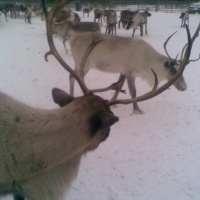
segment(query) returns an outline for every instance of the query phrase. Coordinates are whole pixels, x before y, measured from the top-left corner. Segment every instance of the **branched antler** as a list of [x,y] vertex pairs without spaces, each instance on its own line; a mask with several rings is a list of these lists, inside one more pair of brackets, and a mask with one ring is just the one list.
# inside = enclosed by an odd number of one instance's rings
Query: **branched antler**
[[88,56],[97,44],[103,40],[99,40],[97,41],[93,41],[88,47],[82,59],[80,66],[80,76],[83,81],[84,81],[84,71],[83,73],[84,69],[84,66],[86,61],[88,57]]
[[170,59],[171,60],[173,60],[170,56],[167,51],[166,46],[171,37],[176,33],[177,33],[177,31],[175,32],[167,38],[167,39],[164,44],[164,49],[167,55]]
[[[134,98],[126,100],[119,100],[108,102],[108,104],[109,106],[117,104],[128,104],[143,101],[152,98],[156,96],[165,90],[174,83],[183,72],[189,60],[192,47],[194,41],[198,35],[198,33],[200,29],[200,23],[193,37],[191,39],[190,32],[187,25],[186,26],[187,35],[188,41],[187,48],[185,52],[185,54],[180,67],[179,69],[172,79],[162,86],[160,88],[156,89],[158,84],[157,79],[157,77],[154,71],[152,70],[154,74],[155,80],[154,86],[152,90],[149,92],[141,96]],[[168,38],[167,43],[169,39],[172,35]]]
[[[62,9],[62,8],[71,1],[67,0],[61,0],[56,3],[53,7],[51,11],[47,12],[46,0],[42,0],[42,4],[44,13],[46,17],[47,38],[49,44],[50,50],[50,51],[45,54],[45,60],[48,61],[48,56],[51,55],[55,56],[55,57],[62,66],[71,74],[72,74],[79,84],[82,90],[85,95],[89,95],[96,92],[102,92],[110,90],[119,90],[119,83],[120,85],[121,81],[119,81],[110,85],[109,87],[99,89],[89,90],[86,85],[84,81],[84,73],[83,75],[84,67],[85,63],[89,55],[94,48],[101,40],[97,41],[93,41],[89,46],[86,51],[82,59],[81,63],[81,67],[80,75],[76,74],[76,72],[72,69],[70,67],[62,58],[57,51],[54,44],[53,37],[52,38],[53,33],[52,28],[53,18],[55,15],[55,13]],[[123,91],[122,89],[121,92],[125,93],[124,89]]]

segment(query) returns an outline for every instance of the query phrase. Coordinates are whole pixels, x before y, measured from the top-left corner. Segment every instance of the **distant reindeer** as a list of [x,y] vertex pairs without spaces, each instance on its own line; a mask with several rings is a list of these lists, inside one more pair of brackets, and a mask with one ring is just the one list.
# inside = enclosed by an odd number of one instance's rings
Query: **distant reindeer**
[[181,27],[185,27],[186,23],[186,19],[188,23],[188,27],[189,25],[189,12],[185,11],[187,12],[182,12],[180,18],[181,20],[182,18]]
[[13,3],[7,2],[9,3],[3,3],[4,5],[4,10],[6,13],[6,15],[9,11],[10,12],[10,16],[12,19],[13,15],[14,7],[14,3]]
[[100,23],[102,24],[103,10],[99,9],[95,9],[94,12],[94,21],[95,23],[97,18],[98,19],[98,23],[102,22]]
[[111,34],[110,33],[112,32],[113,35],[113,28],[115,31],[115,36],[116,34],[116,29],[117,19],[117,15],[116,11],[112,10],[109,10],[109,12],[107,12],[107,25],[105,33]]
[[91,7],[89,8],[83,8],[83,16],[84,18],[84,14],[87,13],[89,18],[89,13],[94,9]]
[[[53,19],[54,24],[56,21],[56,23],[61,22],[61,23],[69,21],[73,21],[80,22],[80,18],[78,14],[73,12],[70,11],[72,10],[69,10],[65,8],[65,9],[58,10],[55,14],[54,18]],[[43,10],[41,10],[41,20],[43,21],[47,20],[45,18],[44,12],[43,14]]]
[[133,27],[133,31],[132,38],[134,35],[135,30],[139,25],[140,29],[140,33],[141,32],[140,36],[143,36],[143,24],[145,24],[145,32],[147,35],[147,17],[150,17],[151,15],[147,10],[141,13],[140,12],[134,13],[136,14],[132,17],[131,21],[128,22],[126,29],[128,30],[132,27]]
[[101,28],[99,24],[100,23],[94,22],[77,22],[67,21],[69,22],[59,23],[54,23],[53,26],[53,32],[58,38],[62,40],[65,47],[65,43],[72,35],[76,35],[85,32],[96,32],[101,33]]
[[97,44],[98,45],[102,42],[98,40],[92,42],[87,49],[82,59],[80,75],[70,68],[64,60],[59,55],[54,45],[52,34],[53,11],[65,5],[66,1],[59,1],[54,5],[54,9],[48,13],[46,7],[45,0],[42,1],[44,12],[47,17],[46,22],[50,50],[45,56],[46,61],[48,55],[52,54],[67,71],[75,77],[85,95],[77,98],[73,97],[61,90],[56,88],[52,90],[53,100],[63,108],[51,110],[44,110],[28,106],[14,99],[3,93],[0,93],[0,159],[0,195],[15,193],[15,200],[27,198],[29,200],[54,200],[63,199],[72,182],[77,176],[81,158],[87,152],[95,149],[103,141],[109,136],[110,127],[119,120],[110,110],[110,106],[116,104],[126,104],[149,99],[159,94],[168,88],[182,73],[189,59],[193,42],[197,36],[200,28],[200,24],[192,40],[189,31],[187,27],[188,45],[182,62],[180,68],[173,78],[157,90],[157,77],[154,71],[155,81],[153,89],[146,94],[139,97],[128,100],[119,100],[108,102],[93,93],[107,91],[111,89],[117,90],[120,81],[106,88],[89,90],[85,84],[82,72],[85,64],[90,53],[94,52]]
[[[127,80],[130,93],[133,99],[136,97],[136,90],[135,81],[136,77],[140,77],[147,81],[151,86],[153,83],[153,77],[151,73],[152,68],[158,76],[158,81],[169,80],[175,75],[178,69],[183,62],[182,56],[183,52],[182,52],[180,60],[172,59],[167,52],[166,47],[167,41],[164,46],[167,57],[163,55],[158,52],[150,45],[146,42],[141,39],[135,38],[127,38],[97,33],[83,33],[79,35],[73,36],[69,39],[69,43],[72,55],[74,59],[75,65],[75,70],[79,75],[80,71],[80,67],[81,59],[88,45],[94,40],[102,40],[94,50],[88,58],[83,72],[84,77],[90,69],[94,69],[109,73],[121,73],[126,75]],[[173,84],[179,91],[183,91],[187,89],[187,86],[184,79],[182,74]],[[70,77],[70,93],[73,97],[74,93],[74,84],[75,80],[71,74]],[[134,113],[143,114],[141,113],[145,113],[138,107],[137,103],[134,103],[133,106]],[[117,96],[117,93],[114,98],[114,100]]]
[[28,23],[32,24],[31,23],[31,22],[32,8],[29,6],[27,6],[25,12],[25,23],[27,18]]
[[133,17],[138,11],[123,10],[122,10],[120,14],[120,19],[118,23],[118,27],[120,30],[120,24],[121,22],[124,29],[125,27],[128,23],[129,22],[131,21]]
[[7,22],[8,22],[7,17],[7,13],[5,9],[5,4],[4,3],[0,3],[0,12],[4,14],[6,21]]

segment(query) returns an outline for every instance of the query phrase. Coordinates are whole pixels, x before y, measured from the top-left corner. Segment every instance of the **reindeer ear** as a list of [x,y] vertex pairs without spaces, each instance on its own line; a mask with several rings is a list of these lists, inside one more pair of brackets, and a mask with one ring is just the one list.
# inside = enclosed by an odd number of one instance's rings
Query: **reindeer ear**
[[65,92],[65,91],[62,90],[57,88],[53,88],[52,91],[52,95],[54,102],[60,106],[61,107],[62,107],[68,104],[74,100],[74,97],[73,97]]
[[97,131],[101,129],[108,128],[112,125],[119,120],[119,118],[110,113],[106,112],[102,112],[104,113],[100,113],[93,115],[90,119],[90,125],[92,134],[93,134]]
[[168,68],[170,67],[170,64],[167,60],[164,64],[165,67]]

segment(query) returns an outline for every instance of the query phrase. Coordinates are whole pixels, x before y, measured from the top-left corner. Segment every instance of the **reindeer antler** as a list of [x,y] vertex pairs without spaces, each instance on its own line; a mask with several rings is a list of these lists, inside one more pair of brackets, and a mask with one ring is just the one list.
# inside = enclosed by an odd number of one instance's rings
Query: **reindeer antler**
[[177,31],[175,32],[167,38],[167,39],[164,44],[164,49],[167,55],[170,59],[171,60],[173,60],[170,56],[167,51],[166,46],[171,37],[176,33],[177,33]]
[[[54,44],[53,38],[52,34],[53,36],[52,26],[53,18],[56,12],[62,8],[71,1],[69,0],[61,0],[56,3],[55,6],[53,6],[51,11],[47,12],[46,0],[42,0],[42,5],[44,13],[46,17],[47,38],[49,44],[50,50],[50,51],[45,54],[45,60],[48,61],[47,57],[50,55],[54,55],[55,57],[62,66],[71,74],[72,74],[79,84],[82,90],[85,95],[89,95],[96,92],[102,92],[110,90],[118,90],[119,88],[118,84],[119,85],[121,81],[119,81],[110,85],[109,87],[99,89],[91,90],[88,89],[84,81],[83,74],[84,65],[89,55],[94,48],[100,41],[94,41],[90,44],[83,57],[81,63],[81,72],[80,76],[64,61],[57,51]],[[124,89],[123,91],[122,89],[121,92],[125,93]]]
[[[172,79],[162,86],[160,88],[156,89],[158,84],[157,79],[157,77],[154,71],[152,70],[154,74],[155,78],[155,81],[153,89],[149,92],[141,96],[134,98],[126,100],[120,100],[112,101],[108,103],[109,106],[117,104],[128,104],[137,102],[146,100],[152,98],[156,96],[165,90],[174,83],[183,72],[188,62],[190,55],[193,43],[195,39],[198,35],[197,35],[200,29],[200,23],[194,35],[191,40],[190,32],[187,25],[186,24],[186,29],[187,33],[188,43],[187,47],[186,52],[182,61],[181,65],[179,69]],[[165,43],[173,36],[171,35],[167,40]]]
[[56,56],[55,57],[58,61],[68,72],[72,74],[79,84],[82,90],[86,95],[90,94],[90,92],[83,81],[81,79],[75,72],[75,71],[70,68],[69,66],[62,58],[58,53],[56,49],[54,44],[52,35],[53,33],[52,28],[52,24],[53,18],[56,12],[66,5],[68,2],[69,4],[69,0],[60,0],[57,4],[56,2],[56,6],[53,6],[51,11],[49,12],[47,12],[46,4],[46,0],[42,0],[42,4],[44,13],[46,17],[47,38],[49,44],[50,50],[49,52],[45,54],[45,59],[47,62],[47,57],[52,54],[52,55]]

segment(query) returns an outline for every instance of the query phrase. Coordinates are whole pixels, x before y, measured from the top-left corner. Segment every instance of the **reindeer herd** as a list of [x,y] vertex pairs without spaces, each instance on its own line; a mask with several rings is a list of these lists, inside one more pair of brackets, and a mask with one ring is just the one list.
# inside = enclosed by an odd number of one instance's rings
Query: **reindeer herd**
[[[117,18],[116,11],[108,11],[94,10],[94,18],[94,22],[81,22],[79,17],[69,10],[63,9],[60,12],[60,8],[64,8],[66,1],[58,1],[49,12],[47,8],[46,1],[42,0],[41,18],[46,21],[47,34],[47,38],[50,49],[45,55],[46,62],[49,55],[53,55],[62,66],[65,69],[70,73],[70,94],[58,88],[53,88],[52,93],[53,101],[61,107],[53,110],[45,110],[31,107],[22,103],[3,93],[0,93],[0,190],[0,195],[14,194],[14,200],[24,200],[24,198],[32,200],[59,200],[63,199],[72,182],[77,176],[82,155],[97,148],[101,142],[105,141],[109,134],[112,125],[118,122],[119,118],[113,114],[110,108],[111,105],[122,104],[133,104],[133,111],[140,114],[145,113],[138,107],[137,102],[147,100],[156,96],[173,84],[178,90],[183,91],[187,89],[187,85],[182,74],[184,69],[188,63],[195,60],[190,60],[190,56],[193,43],[198,36],[200,28],[200,23],[192,38],[187,24],[185,25],[187,34],[187,41],[182,51],[180,61],[176,58],[171,58],[166,49],[167,44],[172,35],[165,41],[164,48],[167,56],[158,53],[151,45],[139,38],[127,37],[121,37],[109,34],[114,30],[116,35],[116,23],[120,28],[120,23],[128,29],[132,26],[135,30],[139,25],[142,36],[143,32],[143,24],[145,24],[145,33],[147,33],[147,17],[152,16],[147,10],[142,13],[138,12],[122,11],[118,23]],[[90,69],[95,69],[109,73],[119,73],[119,80],[107,87],[91,90],[85,85],[84,77]],[[64,45],[69,44],[75,64],[74,70],[69,66],[59,54],[54,44],[53,34],[58,35],[64,43]],[[141,96],[136,97],[136,90],[135,81],[136,77],[143,77],[153,88],[151,91]],[[118,93],[122,91],[123,83],[127,79],[129,90],[131,95],[131,99],[117,99]],[[109,101],[102,98],[93,93],[115,90],[113,98]],[[75,79],[84,93],[81,97],[74,97],[74,85]],[[99,24],[103,20],[107,21],[106,34],[101,33],[101,28]],[[161,88],[156,88],[161,80],[168,80]],[[91,12],[92,8],[87,9],[83,9],[83,15]],[[95,20],[98,19],[98,24]]]

